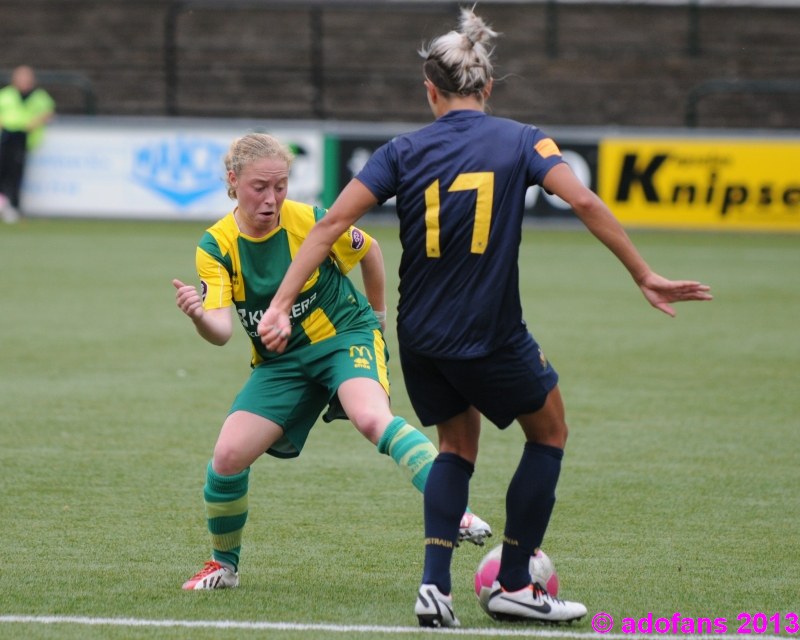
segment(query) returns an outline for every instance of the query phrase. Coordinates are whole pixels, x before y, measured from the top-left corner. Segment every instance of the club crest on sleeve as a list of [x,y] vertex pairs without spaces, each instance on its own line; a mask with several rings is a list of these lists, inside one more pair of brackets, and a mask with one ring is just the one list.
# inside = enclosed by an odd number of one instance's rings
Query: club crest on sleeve
[[359,250],[364,246],[365,242],[365,237],[363,233],[358,229],[354,227],[351,231],[351,247],[355,250]]

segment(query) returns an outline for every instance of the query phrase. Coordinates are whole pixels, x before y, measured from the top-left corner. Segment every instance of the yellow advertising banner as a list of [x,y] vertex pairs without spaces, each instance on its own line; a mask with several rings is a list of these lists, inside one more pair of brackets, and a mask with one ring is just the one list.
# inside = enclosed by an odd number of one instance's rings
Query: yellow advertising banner
[[609,138],[600,141],[598,164],[598,193],[624,225],[720,229],[800,231],[800,141],[758,140],[654,138]]

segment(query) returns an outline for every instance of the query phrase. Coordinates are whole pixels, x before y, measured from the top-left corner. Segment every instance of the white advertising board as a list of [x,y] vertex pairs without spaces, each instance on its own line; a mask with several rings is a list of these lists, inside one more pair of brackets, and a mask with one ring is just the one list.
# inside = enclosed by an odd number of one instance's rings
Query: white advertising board
[[224,157],[233,139],[250,131],[267,131],[292,148],[296,155],[291,175],[289,198],[319,204],[323,187],[323,134],[319,128],[266,123],[191,119],[115,119],[90,118],[78,120],[57,120],[49,126],[43,144],[29,155],[20,207],[30,216],[171,219],[217,219],[232,209],[233,203],[227,196],[224,178]]

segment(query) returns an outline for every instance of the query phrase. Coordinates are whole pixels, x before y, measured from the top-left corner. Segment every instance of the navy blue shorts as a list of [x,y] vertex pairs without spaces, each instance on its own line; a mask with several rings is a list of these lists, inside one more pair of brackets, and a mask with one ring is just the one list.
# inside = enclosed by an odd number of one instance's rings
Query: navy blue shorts
[[527,331],[515,337],[509,344],[483,357],[468,359],[447,359],[422,355],[400,347],[399,352],[406,388],[413,407],[421,423],[426,426],[441,423],[463,412],[471,405],[499,428],[504,429],[520,415],[535,412],[544,405],[547,395],[558,384],[558,374],[546,359],[537,343]]

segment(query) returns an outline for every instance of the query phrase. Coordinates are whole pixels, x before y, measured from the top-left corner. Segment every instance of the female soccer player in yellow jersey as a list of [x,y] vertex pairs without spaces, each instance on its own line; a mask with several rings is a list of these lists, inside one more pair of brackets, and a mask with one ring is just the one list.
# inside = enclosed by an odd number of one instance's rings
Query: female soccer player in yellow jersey
[[[235,399],[219,435],[207,472],[204,493],[213,558],[182,586],[187,590],[237,587],[242,534],[248,512],[248,476],[250,467],[264,452],[283,458],[299,456],[310,430],[327,404],[325,419],[350,418],[357,430],[408,473],[414,486],[422,492],[437,451],[430,440],[403,419],[391,414],[386,349],[382,332],[385,316],[385,272],[378,243],[359,229],[350,226],[334,244],[327,260],[309,277],[292,311],[292,326],[286,330],[287,350],[280,355],[266,350],[257,332],[257,325],[305,236],[326,211],[286,199],[292,154],[271,135],[252,133],[233,141],[225,160],[228,195],[238,203],[235,209],[207,230],[196,249],[196,263],[202,294],[194,286],[175,280],[177,306],[192,320],[198,333],[211,344],[224,345],[233,333],[232,307],[252,342],[251,376]],[[492,529],[466,508],[461,523],[460,538],[481,545]],[[361,264],[366,298],[345,275],[356,264]]]
[[469,9],[462,9],[460,29],[435,38],[422,52],[425,94],[436,121],[419,130],[398,136],[375,152],[307,238],[258,327],[265,345],[278,352],[285,347],[290,310],[304,282],[327,254],[334,240],[369,209],[395,195],[402,247],[397,323],[400,358],[408,394],[421,424],[437,426],[441,451],[431,470],[424,497],[425,563],[414,612],[422,626],[458,626],[452,603],[450,564],[478,450],[481,414],[502,429],[517,421],[527,441],[506,493],[506,520],[500,569],[487,608],[495,618],[568,622],[587,614],[584,604],[556,599],[530,577],[529,558],[541,544],[553,509],[567,431],[557,376],[522,319],[518,263],[526,189],[537,184],[565,200],[588,229],[623,263],[650,304],[673,316],[672,301],[711,299],[708,287],[694,281],[670,281],[651,270],[604,202],[573,175],[554,141],[536,127],[485,114],[485,104],[492,90],[491,41],[497,34]]

